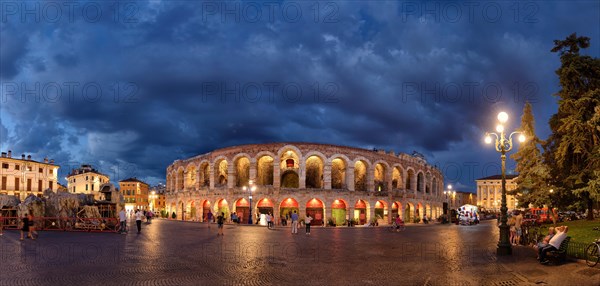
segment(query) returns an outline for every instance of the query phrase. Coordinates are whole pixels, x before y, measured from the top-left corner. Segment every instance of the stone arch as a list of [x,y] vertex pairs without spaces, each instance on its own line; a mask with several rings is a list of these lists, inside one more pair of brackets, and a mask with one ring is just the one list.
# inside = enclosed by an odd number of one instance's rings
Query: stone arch
[[211,214],[214,219],[214,213],[212,210],[212,204],[210,200],[206,199],[201,202],[202,210],[202,220],[204,221],[208,221],[209,219],[209,213]]
[[426,215],[428,220],[432,220],[433,216],[432,208],[430,204],[426,203],[425,203],[424,207],[424,211],[423,216],[425,216]]
[[290,196],[285,198],[279,203],[279,212],[280,217],[285,217],[289,219],[294,212],[294,211],[300,216],[298,199],[294,196]]
[[276,214],[275,209],[275,205],[272,199],[267,197],[259,198],[253,206],[253,210],[252,212],[257,220],[256,223],[263,225],[267,225],[266,215],[268,214],[272,215],[274,222],[277,221],[278,216]]
[[209,187],[210,185],[210,165],[208,160],[202,160],[199,165],[199,181],[200,187]]
[[368,201],[362,199],[358,199],[354,204],[354,217],[357,222],[358,225],[363,225],[367,223],[368,223],[369,216],[369,212],[370,210]]
[[432,177],[431,172],[428,171],[425,176],[425,193],[428,194],[432,194]]
[[374,205],[374,213],[375,217],[378,221],[378,225],[379,224],[387,223],[389,214],[388,213],[388,203],[384,200],[377,200]]
[[398,214],[403,220],[402,203],[399,201],[394,201],[393,203],[392,201],[391,212],[391,218],[393,222]]
[[[279,162],[278,162],[280,170],[287,170],[294,167],[297,171],[300,167],[300,163],[302,156],[302,152],[296,146],[292,145],[286,145],[278,149],[277,154],[279,158]],[[286,160],[293,159],[293,166],[290,166]]]
[[413,203],[409,202],[407,202],[406,205],[404,212],[404,221],[407,223],[412,223],[414,222],[415,214],[415,207]]
[[325,213],[325,205],[322,199],[321,199],[314,197],[310,199],[309,199],[306,204],[306,216],[310,215],[313,219],[312,223],[311,221],[311,226],[319,226],[324,225],[326,220]]
[[424,193],[425,189],[425,179],[424,175],[422,171],[419,171],[417,174],[417,192],[422,193]]
[[217,199],[214,206],[215,214],[215,218],[222,213],[224,213],[225,221],[230,218],[230,213],[229,202],[224,198],[221,198]]
[[249,223],[248,218],[249,218],[250,208],[250,204],[248,200],[243,197],[236,200],[235,200],[232,206],[232,212],[235,212],[238,218],[239,223],[244,224],[245,224]]
[[413,188],[413,183],[415,179],[415,172],[411,167],[407,168],[406,182],[405,186],[406,190],[416,191]]
[[316,188],[318,189],[323,188],[323,176],[325,157],[318,152],[311,152],[306,155],[304,166],[305,174],[305,184],[306,188]]
[[250,157],[244,153],[235,156],[233,160],[234,164],[235,178],[235,186],[238,187],[247,186],[249,182],[250,178]]
[[345,225],[346,223],[346,218],[350,216],[347,215],[348,207],[348,205],[344,199],[336,199],[332,202],[331,206],[332,214],[331,220],[332,219],[334,224],[339,226],[341,225]]
[[296,171],[292,170],[287,170],[281,174],[281,188],[299,188],[299,177]]
[[185,174],[184,182],[185,186],[184,184],[185,189],[193,189],[196,185],[196,177],[197,179],[196,166],[192,163],[190,162],[186,167],[184,174]]
[[215,187],[220,187],[227,186],[228,176],[228,163],[227,159],[223,156],[219,156],[214,161],[214,173]]
[[338,156],[330,158],[331,164],[331,179],[332,189],[344,189],[347,185],[346,181],[347,171],[347,165],[349,161],[345,157]]
[[280,170],[280,182],[281,188],[299,188],[300,184],[301,160],[302,156],[299,150],[295,146],[287,145],[279,150],[279,158],[278,167]]
[[420,223],[422,220],[422,218],[425,212],[424,211],[424,207],[422,202],[418,202],[416,205],[415,212],[415,219],[416,217],[419,221]]
[[389,169],[389,167],[388,163],[384,161],[379,160],[374,163],[373,173],[374,179],[374,191],[378,192],[379,191],[387,191],[387,185],[388,177],[387,179],[388,174],[387,173]]
[[198,219],[199,214],[198,213],[197,206],[194,200],[188,200],[186,204],[186,209],[185,214],[186,212],[186,218],[184,219],[191,221],[197,221]]
[[274,185],[274,162],[275,156],[272,152],[264,151],[258,153],[255,158],[257,163],[256,170],[257,168],[256,183],[258,185]]
[[395,189],[402,189],[403,185],[403,181],[402,179],[404,171],[400,165],[397,164],[393,166],[392,173],[392,188]]
[[358,158],[353,162],[354,170],[354,179],[355,191],[363,191],[363,192],[367,191],[368,175],[368,171],[370,168],[370,162],[367,160],[363,158]]

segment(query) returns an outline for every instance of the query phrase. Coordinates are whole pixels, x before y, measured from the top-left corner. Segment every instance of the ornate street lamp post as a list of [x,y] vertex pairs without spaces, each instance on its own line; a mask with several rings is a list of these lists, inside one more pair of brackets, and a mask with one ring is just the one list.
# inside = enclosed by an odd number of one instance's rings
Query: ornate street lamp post
[[[449,195],[451,195],[452,191],[452,185],[448,185],[447,190],[444,191],[445,199],[447,206],[448,209],[450,207],[448,197],[449,199]],[[446,211],[447,213],[447,210]]]
[[253,180],[249,180],[249,185],[248,187],[244,186],[243,189],[244,191],[248,190],[249,192],[249,213],[248,224],[252,225],[253,224],[252,217],[252,192],[256,190],[256,186],[254,184]]
[[[508,121],[508,114],[505,112],[500,112],[497,117],[500,123],[496,127],[497,133],[486,133],[485,141],[488,145],[492,143],[492,135],[495,136],[495,150],[501,153],[501,176],[502,180],[501,185],[502,189],[501,200],[501,216],[499,228],[500,234],[497,251],[497,255],[512,255],[512,250],[509,240],[509,227],[507,224],[507,217],[506,186],[505,169],[506,153],[510,151],[513,145],[512,140],[512,136],[521,133],[517,131],[513,132],[507,138],[505,133],[503,124]],[[518,138],[520,142],[525,142],[525,137],[522,133]]]

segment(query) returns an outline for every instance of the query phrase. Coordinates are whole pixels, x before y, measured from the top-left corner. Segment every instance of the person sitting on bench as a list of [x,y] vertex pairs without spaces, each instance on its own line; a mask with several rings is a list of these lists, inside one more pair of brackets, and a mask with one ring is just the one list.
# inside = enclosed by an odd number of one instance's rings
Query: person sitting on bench
[[546,259],[546,257],[547,253],[551,251],[557,250],[559,249],[561,244],[567,236],[568,226],[561,226],[555,228],[556,233],[549,242],[548,245],[538,250],[539,251],[540,263],[542,264],[546,264],[550,262]]

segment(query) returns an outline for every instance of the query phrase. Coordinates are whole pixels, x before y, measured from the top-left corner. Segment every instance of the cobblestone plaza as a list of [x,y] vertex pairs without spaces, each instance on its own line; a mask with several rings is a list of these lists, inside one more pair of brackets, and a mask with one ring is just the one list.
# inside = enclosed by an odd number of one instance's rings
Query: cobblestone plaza
[[435,225],[410,225],[401,233],[390,232],[386,227],[342,227],[314,228],[310,236],[302,234],[292,235],[289,228],[281,227],[269,231],[266,227],[225,225],[224,236],[218,238],[216,224],[209,229],[206,224],[176,221],[155,220],[151,225],[144,224],[141,234],[131,233],[127,235],[100,233],[41,232],[39,239],[20,242],[17,231],[5,231],[0,240],[1,261],[0,285],[534,285],[600,285],[600,269],[587,267],[584,263],[572,261],[559,266],[545,266],[537,264],[534,251],[525,247],[514,247],[514,256],[497,258],[495,254],[498,234],[494,223],[489,221],[475,226]]

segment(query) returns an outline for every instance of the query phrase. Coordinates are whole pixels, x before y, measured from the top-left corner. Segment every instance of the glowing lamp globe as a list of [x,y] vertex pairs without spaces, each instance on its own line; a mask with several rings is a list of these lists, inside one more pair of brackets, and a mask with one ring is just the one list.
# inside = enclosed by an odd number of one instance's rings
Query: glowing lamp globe
[[497,117],[500,122],[503,123],[507,122],[508,118],[508,114],[505,112],[500,112]]

